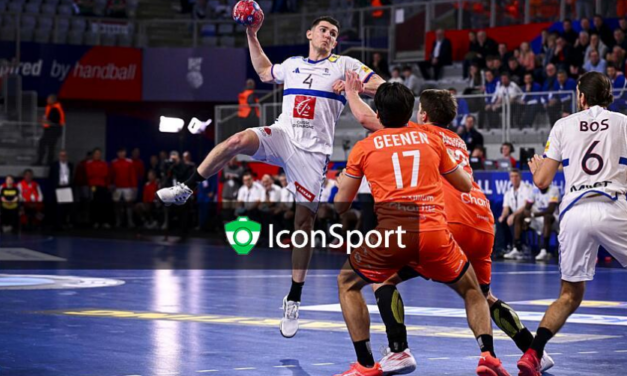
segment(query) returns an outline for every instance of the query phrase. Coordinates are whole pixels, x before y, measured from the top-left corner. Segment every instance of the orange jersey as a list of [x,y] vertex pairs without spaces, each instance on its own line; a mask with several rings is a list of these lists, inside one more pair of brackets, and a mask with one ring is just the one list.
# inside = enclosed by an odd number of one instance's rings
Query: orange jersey
[[[489,201],[481,190],[477,183],[473,181],[473,190],[469,193],[463,193],[454,188],[446,179],[442,179],[444,189],[445,211],[448,222],[462,224],[494,235],[494,220]],[[464,170],[472,176],[473,171],[469,163],[469,154],[465,142],[454,132],[437,126],[421,124],[410,123],[410,126],[421,130],[435,134],[441,138],[451,157],[455,159]]]
[[[386,128],[375,132],[365,139],[358,142],[352,150],[347,162],[346,175],[353,178],[361,178],[365,176],[368,180],[375,203],[395,203],[404,204],[411,203],[418,210],[420,219],[419,231],[431,231],[448,229],[444,212],[444,196],[441,176],[455,171],[458,167],[457,163],[449,156],[441,138],[433,133],[410,127],[401,128]],[[380,223],[385,223],[386,220],[397,221],[400,210],[386,218],[384,212],[377,210],[377,215]],[[415,219],[417,213],[413,213]]]

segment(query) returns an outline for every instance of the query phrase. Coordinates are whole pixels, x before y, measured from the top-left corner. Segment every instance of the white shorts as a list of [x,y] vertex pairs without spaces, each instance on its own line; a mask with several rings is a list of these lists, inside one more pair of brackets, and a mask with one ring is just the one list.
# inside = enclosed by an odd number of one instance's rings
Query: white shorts
[[311,153],[298,148],[293,144],[284,130],[278,126],[266,127],[248,128],[259,136],[260,144],[259,148],[252,158],[259,161],[282,167],[285,171],[288,184],[287,188],[294,195],[296,203],[306,206],[313,212],[317,212],[324,179],[326,175],[329,156],[319,153]]
[[133,189],[131,188],[116,188],[113,193],[112,198],[114,202],[119,202],[123,197],[125,202],[133,202],[135,199],[135,193]]
[[[538,217],[530,218],[529,227],[536,232],[541,235],[544,229],[544,217],[542,216],[543,217]],[[553,223],[552,227],[552,231],[557,232],[559,232],[559,221],[557,217],[555,217],[555,221]]]
[[579,282],[593,280],[599,247],[602,246],[625,267],[627,267],[627,199],[622,195],[617,201],[611,202],[605,198],[601,201],[594,199],[584,199],[563,215],[560,225],[560,233],[558,237],[560,244],[560,267],[562,279],[569,282]]

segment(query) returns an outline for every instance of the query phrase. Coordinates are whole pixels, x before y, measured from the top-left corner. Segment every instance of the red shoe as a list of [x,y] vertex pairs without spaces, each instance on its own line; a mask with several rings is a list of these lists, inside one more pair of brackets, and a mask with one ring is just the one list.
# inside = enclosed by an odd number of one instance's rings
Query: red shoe
[[520,359],[517,364],[519,371],[519,376],[541,376],[541,360],[538,356],[536,351],[532,349],[528,349]]
[[503,367],[501,361],[497,358],[493,357],[489,352],[482,352],[477,369],[477,375],[482,376],[511,376]]
[[347,371],[343,373],[334,375],[337,376],[383,376],[382,366],[378,363],[376,363],[372,368],[368,368],[361,365],[357,362],[351,364],[351,368]]

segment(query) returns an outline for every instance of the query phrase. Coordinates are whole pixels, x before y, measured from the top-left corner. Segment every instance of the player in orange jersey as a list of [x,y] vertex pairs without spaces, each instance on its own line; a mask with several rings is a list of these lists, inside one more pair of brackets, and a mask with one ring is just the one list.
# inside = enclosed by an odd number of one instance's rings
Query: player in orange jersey
[[[533,337],[529,330],[522,324],[516,312],[504,302],[496,298],[490,291],[491,273],[491,256],[494,240],[494,221],[489,202],[477,184],[473,181],[473,188],[470,193],[460,192],[443,178],[445,209],[449,229],[473,266],[482,290],[488,300],[493,320],[505,333],[513,339],[518,347],[524,352],[530,347]],[[402,299],[396,287],[398,283],[419,276],[414,269],[408,267],[401,270],[399,274],[383,284],[373,286],[381,315],[385,324],[389,342],[389,348],[380,363],[386,375],[411,373],[416,368],[416,362],[408,347],[406,329],[401,315],[394,315],[393,310],[402,311],[403,307]],[[426,90],[421,93],[418,120],[421,124],[409,123],[415,128],[435,134],[442,139],[450,155],[472,176],[472,169],[468,162],[469,156],[465,143],[457,134],[446,127],[456,116],[456,100],[447,90]],[[351,109],[366,128],[375,129],[382,127],[376,118],[373,111],[355,95],[347,94]],[[555,365],[546,352],[542,362],[543,372]]]
[[[477,375],[496,376],[509,375],[494,354],[493,341],[488,305],[482,294],[473,269],[447,228],[444,210],[444,197],[441,176],[460,191],[470,192],[472,188],[471,177],[449,156],[441,138],[432,133],[408,126],[414,104],[413,94],[402,84],[386,84],[379,88],[375,96],[376,115],[384,127],[356,144],[349,157],[346,170],[337,180],[339,190],[335,198],[336,209],[341,213],[349,209],[363,178],[367,177],[375,202],[375,209],[379,223],[377,230],[382,234],[392,229],[403,229],[403,235],[398,234],[398,240],[386,245],[367,243],[353,251],[338,278],[340,301],[342,311],[354,345],[358,360],[344,376],[375,376],[384,375],[380,365],[374,361],[369,344],[369,314],[360,289],[370,283],[383,283],[407,265],[412,265],[416,272],[436,281],[449,284],[465,300],[469,325],[476,337],[482,352],[477,371]],[[346,92],[350,92],[359,84],[352,78],[346,81]]]

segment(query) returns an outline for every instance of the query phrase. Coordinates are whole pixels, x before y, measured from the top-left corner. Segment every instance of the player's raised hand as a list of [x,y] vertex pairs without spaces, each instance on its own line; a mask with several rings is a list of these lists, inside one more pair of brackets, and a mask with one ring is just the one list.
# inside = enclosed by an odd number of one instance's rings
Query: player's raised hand
[[364,83],[360,80],[359,75],[355,72],[351,70],[347,70],[345,73],[345,89],[346,93],[356,93],[358,94],[364,92]]
[[544,159],[538,155],[536,154],[535,156],[528,161],[528,163],[531,173],[533,174],[540,169],[544,161]]
[[345,91],[345,81],[341,80],[336,80],[338,81],[335,81],[332,87],[332,89],[336,94],[340,94]]
[[246,27],[246,31],[248,35],[255,36],[261,27],[265,18],[265,16],[262,10],[261,9],[259,10],[260,14],[260,18],[258,22],[252,25]]

